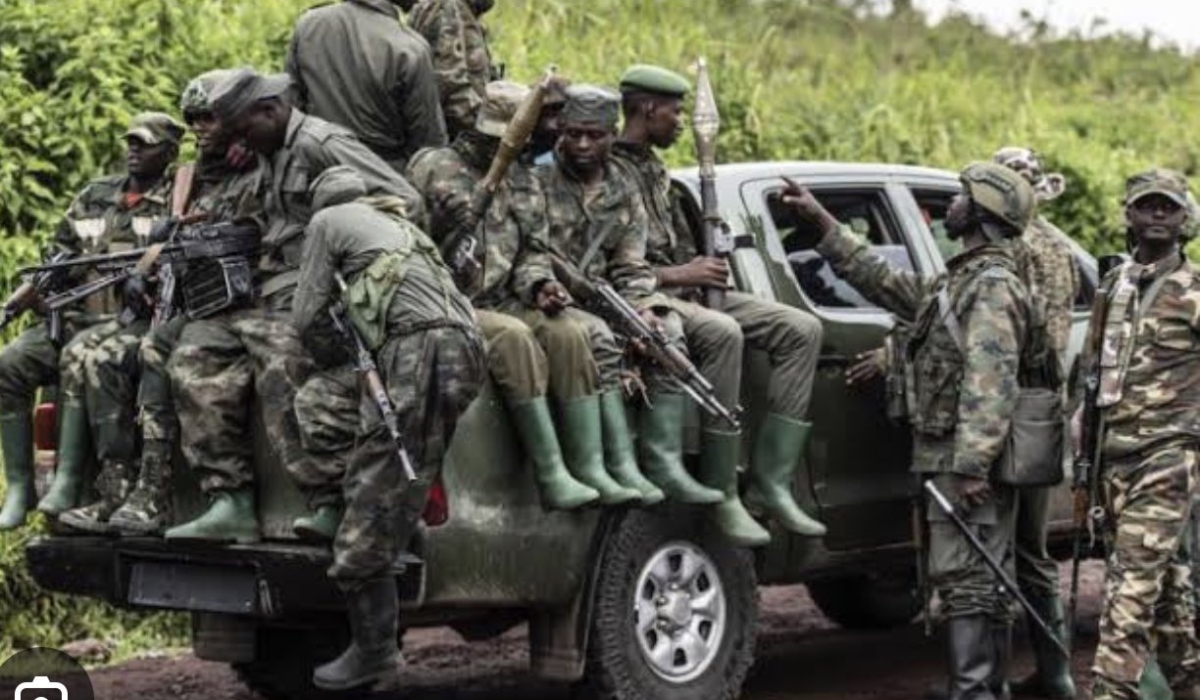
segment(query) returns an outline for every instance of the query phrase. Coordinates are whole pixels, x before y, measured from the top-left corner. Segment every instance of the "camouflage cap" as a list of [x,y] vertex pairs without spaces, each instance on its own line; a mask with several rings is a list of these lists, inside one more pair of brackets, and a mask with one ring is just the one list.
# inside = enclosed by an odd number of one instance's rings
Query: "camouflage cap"
[[180,109],[186,120],[191,115],[212,111],[210,98],[217,86],[233,75],[234,69],[219,69],[206,72],[198,76],[189,82],[181,96]]
[[322,172],[314,179],[309,188],[313,211],[319,211],[326,208],[350,202],[367,195],[367,187],[364,180],[357,170],[347,165],[337,165],[328,168]]
[[498,138],[502,137],[507,125],[529,93],[530,89],[516,82],[500,80],[487,83],[484,101],[476,117],[475,130],[483,134]]
[[1009,168],[1022,175],[1033,188],[1039,202],[1046,202],[1058,198],[1065,190],[1066,179],[1061,173],[1046,173],[1040,155],[1031,148],[1017,146],[1006,146],[996,151],[992,158],[993,162]]
[[591,123],[598,124],[610,129],[615,129],[618,121],[620,102],[620,97],[611,90],[593,85],[580,84],[568,87],[566,91],[567,100],[560,117],[561,123]]
[[1187,207],[1189,190],[1186,178],[1180,173],[1176,171],[1162,168],[1155,168],[1133,175],[1126,180],[1126,192],[1124,205],[1131,205],[1139,199],[1152,194],[1160,194],[1167,197],[1182,207]]
[[682,98],[687,95],[690,89],[690,84],[684,77],[673,71],[658,66],[645,64],[635,64],[627,69],[621,76],[619,84],[622,93],[633,92],[646,92],[671,97]]
[[127,130],[124,135],[125,139],[136,138],[148,145],[155,145],[166,142],[178,145],[186,129],[169,115],[161,112],[143,112],[133,117]]
[[1183,229],[1183,233],[1182,237],[1185,242],[1194,240],[1200,232],[1200,205],[1189,189],[1187,196],[1187,202],[1188,220]]
[[243,67],[234,70],[216,86],[210,96],[210,104],[213,112],[222,120],[228,120],[240,116],[256,103],[261,100],[284,97],[291,85],[291,78],[286,74],[261,75],[251,68]]
[[1032,219],[1035,206],[1034,192],[1028,182],[1015,171],[999,164],[987,162],[974,162],[967,165],[960,174],[960,179],[967,194],[977,206],[991,214],[1014,229],[1017,235],[1022,235]]

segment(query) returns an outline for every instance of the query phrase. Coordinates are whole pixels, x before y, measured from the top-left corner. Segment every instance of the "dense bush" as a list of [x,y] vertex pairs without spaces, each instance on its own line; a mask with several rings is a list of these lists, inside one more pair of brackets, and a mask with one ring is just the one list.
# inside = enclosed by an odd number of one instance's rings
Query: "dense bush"
[[[709,58],[723,116],[722,159],[825,159],[916,163],[955,168],[1009,143],[1034,145],[1070,180],[1068,192],[1049,212],[1057,223],[1094,250],[1112,250],[1120,242],[1119,199],[1124,175],[1154,163],[1195,173],[1200,165],[1200,114],[1191,108],[1200,88],[1197,60],[1172,48],[1156,48],[1147,36],[1057,37],[1032,20],[1016,37],[995,36],[963,16],[953,15],[932,30],[906,0],[896,0],[886,17],[874,13],[872,0],[504,0],[490,17],[494,54],[517,80],[531,80],[550,62],[571,78],[612,84],[628,63],[647,60],[683,70],[701,53]],[[243,64],[278,70],[293,20],[313,0],[53,0],[0,0],[0,278],[34,255],[36,243],[85,181],[119,163],[120,135],[129,116],[143,109],[173,110],[185,81],[206,69]],[[15,644],[57,642],[86,633],[100,636],[133,619],[84,602],[40,595],[23,571],[19,553],[23,535],[0,535],[0,653]],[[141,622],[144,640],[178,639],[182,629],[178,616]],[[692,160],[687,141],[667,155],[674,165]]]

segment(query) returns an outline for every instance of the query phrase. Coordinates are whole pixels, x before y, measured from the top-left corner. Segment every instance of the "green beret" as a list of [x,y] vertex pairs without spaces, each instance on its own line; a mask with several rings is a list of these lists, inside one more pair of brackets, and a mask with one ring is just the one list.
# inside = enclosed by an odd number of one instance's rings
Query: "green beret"
[[596,123],[610,129],[616,127],[619,115],[620,97],[610,90],[593,85],[577,84],[566,88],[566,102],[560,117],[561,123]]
[[682,98],[687,95],[690,89],[690,84],[683,76],[670,70],[657,66],[645,64],[637,64],[628,68],[620,78],[620,88],[623,93],[632,92],[645,92],[663,95],[671,97]]

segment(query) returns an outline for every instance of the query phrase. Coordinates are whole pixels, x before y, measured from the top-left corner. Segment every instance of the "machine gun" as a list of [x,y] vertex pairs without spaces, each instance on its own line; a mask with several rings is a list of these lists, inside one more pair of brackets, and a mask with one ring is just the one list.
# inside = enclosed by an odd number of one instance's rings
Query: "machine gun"
[[716,398],[714,387],[685,355],[673,346],[661,330],[652,328],[631,304],[626,300],[608,283],[600,282],[594,285],[595,290],[594,301],[600,303],[609,315],[620,322],[632,340],[640,344],[645,351],[673,380],[682,390],[690,396],[710,415],[721,418],[736,430],[741,428],[737,415]]
[[[418,480],[405,447],[403,436],[399,428],[397,417],[374,358],[358,331],[347,316],[344,305],[339,301],[330,307],[329,314],[334,326],[352,348],[357,370],[362,377],[370,394],[393,441],[406,481],[410,484]],[[340,274],[335,274],[335,280],[341,295],[345,295],[346,283]]]
[[[705,256],[728,258],[733,247],[729,231],[719,212],[715,181],[716,144],[720,123],[719,114],[704,58],[699,58],[697,62],[697,81],[695,105],[692,121],[699,171],[700,194],[704,233]],[[725,290],[709,286],[705,291],[706,306],[713,309],[721,309],[724,303]]]

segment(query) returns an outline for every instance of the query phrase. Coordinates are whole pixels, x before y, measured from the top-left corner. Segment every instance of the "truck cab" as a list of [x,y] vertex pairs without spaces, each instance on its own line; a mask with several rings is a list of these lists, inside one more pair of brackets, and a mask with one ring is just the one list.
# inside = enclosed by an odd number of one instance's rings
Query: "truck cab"
[[[819,318],[825,328],[810,415],[815,428],[793,489],[799,503],[830,527],[825,538],[799,537],[772,526],[772,544],[754,551],[734,547],[707,523],[702,508],[666,503],[654,507],[543,511],[531,472],[500,401],[490,383],[461,418],[440,479],[431,491],[420,532],[394,567],[402,600],[401,627],[449,625],[471,640],[493,637],[522,622],[529,626],[531,672],[545,678],[585,685],[598,697],[624,700],[670,698],[697,700],[736,697],[754,658],[758,585],[806,583],[824,612],[843,626],[868,628],[907,624],[920,612],[909,522],[918,486],[910,472],[908,427],[891,422],[886,415],[883,382],[847,388],[843,373],[860,352],[879,347],[893,324],[890,315],[853,291],[813,249],[814,235],[775,202],[783,174],[811,188],[827,208],[895,265],[929,276],[942,271],[954,247],[941,226],[950,200],[959,189],[957,174],[939,170],[891,165],[792,162],[731,164],[717,167],[719,209],[740,244],[730,257],[737,289],[804,309]],[[329,697],[308,684],[313,666],[335,657],[348,639],[341,596],[325,575],[330,550],[296,541],[289,525],[305,508],[302,496],[263,444],[256,444],[262,544],[230,546],[168,543],[157,538],[42,537],[27,546],[27,562],[38,584],[51,590],[95,597],[126,607],[191,612],[195,655],[232,664],[247,684],[269,697]],[[766,356],[748,351],[743,374],[745,440],[754,440],[769,376]],[[1095,261],[1074,245],[1080,281],[1071,357],[1076,356],[1096,280]],[[197,484],[178,461],[173,520],[186,522],[203,508]],[[673,172],[673,185],[697,232],[701,231],[698,174],[692,169]],[[1067,493],[1055,493],[1054,543],[1061,543],[1070,530]]]

